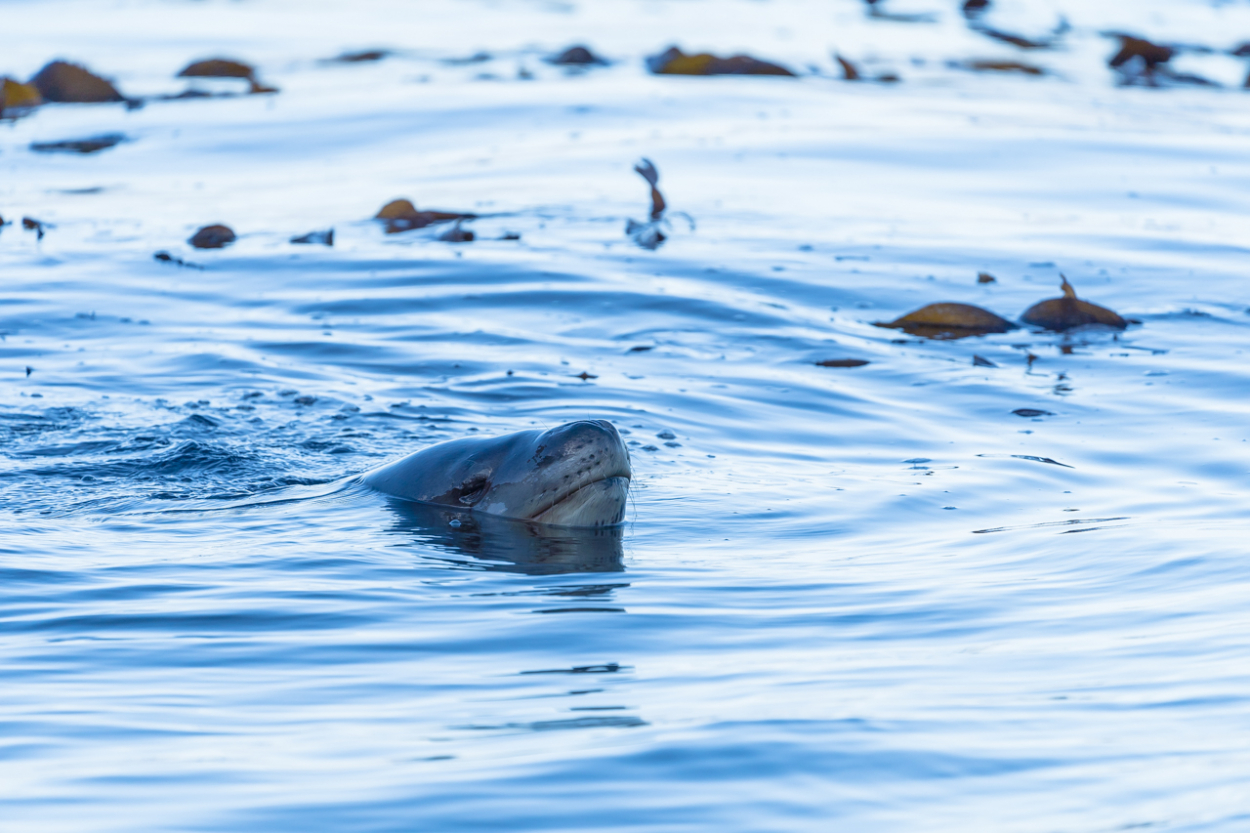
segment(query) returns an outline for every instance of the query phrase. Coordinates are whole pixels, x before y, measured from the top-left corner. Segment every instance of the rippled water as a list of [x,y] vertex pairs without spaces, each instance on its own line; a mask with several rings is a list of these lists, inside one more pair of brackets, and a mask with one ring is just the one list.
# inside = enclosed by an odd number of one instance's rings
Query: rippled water
[[[1065,14],[1072,27],[1060,50],[1024,53],[969,30],[953,2],[887,0],[895,11],[933,13],[930,24],[868,18],[860,2],[364,3],[9,2],[1,70],[25,79],[54,56],[82,60],[136,97],[178,93],[184,63],[220,54],[252,60],[280,94],[122,106],[54,105],[0,128],[0,214],[51,224],[43,240],[13,224],[0,231],[0,514],[0,816],[4,830],[888,830],[969,831],[1240,830],[1250,826],[1250,570],[1246,569],[1247,385],[1247,101],[1242,60],[1187,51],[1174,62],[1223,88],[1121,89],[1105,66],[1111,29],[1226,50],[1250,32],[1250,7],[1196,2],[1034,3],[991,10],[1001,29],[1041,34]],[[350,484],[349,476],[439,440],[546,426],[581,417],[609,418],[628,433],[636,476],[625,528],[590,539],[534,539],[500,521],[452,529],[439,518]],[[935,300],[980,304],[1010,318],[1057,291],[1061,271],[1084,297],[1140,321],[1124,333],[1015,333],[930,342],[872,326]],[[799,79],[649,77],[640,59],[671,44],[756,54],[801,71]],[[442,227],[388,236],[367,217],[400,195],[424,207],[479,212],[473,244],[439,242]],[[674,219],[665,245],[646,252],[624,236],[626,219],[646,219],[647,187],[630,169],[641,156],[655,160]],[[949,64],[971,58],[1027,59],[1052,71],[1043,78],[981,75]],[[569,73],[540,58],[582,41],[616,63]],[[30,145],[116,133],[127,141],[92,155],[33,152]],[[195,251],[181,241],[211,222],[228,222],[241,238],[223,251]],[[902,84],[845,84],[829,54],[832,49]],[[376,64],[338,65],[320,59],[375,46],[399,50]],[[292,245],[290,236],[334,227],[334,247]],[[816,367],[827,359],[866,359],[862,367]],[[153,260],[162,249],[203,269]]]

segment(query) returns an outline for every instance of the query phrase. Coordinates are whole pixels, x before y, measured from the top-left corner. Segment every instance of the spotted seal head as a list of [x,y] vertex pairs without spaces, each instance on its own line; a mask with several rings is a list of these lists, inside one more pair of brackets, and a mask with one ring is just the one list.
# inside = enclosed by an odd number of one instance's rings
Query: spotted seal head
[[539,523],[583,527],[614,525],[623,521],[631,474],[629,453],[614,425],[602,419],[568,423],[548,430],[532,430],[491,438],[461,438],[430,447],[361,476],[364,484],[398,498]]

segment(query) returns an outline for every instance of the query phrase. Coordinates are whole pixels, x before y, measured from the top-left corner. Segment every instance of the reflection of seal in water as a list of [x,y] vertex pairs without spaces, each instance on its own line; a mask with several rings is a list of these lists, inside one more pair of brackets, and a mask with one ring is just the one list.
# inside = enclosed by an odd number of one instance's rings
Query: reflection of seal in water
[[410,536],[414,542],[444,554],[448,564],[470,564],[472,568],[537,575],[620,572],[624,570],[622,529],[619,525],[590,528],[562,527],[505,519],[450,507],[394,500],[388,505],[396,518],[392,531]]
[[631,472],[628,452],[615,427],[605,420],[572,422],[546,431],[531,430],[494,438],[464,438],[436,445],[363,475],[362,482],[378,490],[402,499],[534,522],[570,526],[597,526],[619,524],[623,519]]

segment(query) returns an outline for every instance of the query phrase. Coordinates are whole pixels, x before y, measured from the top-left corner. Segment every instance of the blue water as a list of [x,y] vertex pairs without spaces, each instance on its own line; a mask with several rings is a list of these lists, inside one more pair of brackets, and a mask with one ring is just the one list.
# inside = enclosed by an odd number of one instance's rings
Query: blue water
[[[363,3],[9,1],[0,71],[24,80],[55,56],[81,60],[136,97],[178,93],[187,61],[220,55],[251,60],[279,94],[147,103],[143,108],[56,104],[0,126],[0,215],[50,224],[42,240],[16,223],[0,230],[0,829],[20,831],[250,830],[1227,831],[1250,829],[1250,568],[1246,567],[1250,300],[1245,279],[1250,172],[1243,59],[1186,50],[1173,63],[1222,87],[1122,88],[1106,66],[1112,29],[1225,51],[1250,34],[1250,6],[1192,1],[997,4],[986,19],[1003,30],[1044,35],[1065,15],[1072,27],[1058,50],[1024,52],[971,31],[953,2],[887,0],[890,10],[933,15],[929,24],[870,17],[851,0]],[[490,521],[461,528],[352,484],[350,476],[440,440],[541,427],[585,417],[612,419],[627,434],[636,476],[620,533],[542,538]],[[1084,297],[1139,321],[1125,332],[1013,333],[935,342],[872,326],[936,300],[979,304],[1010,318],[1057,291],[1062,272]],[[650,77],[641,59],[672,44],[786,62],[799,79]],[[369,217],[401,195],[423,207],[477,212],[474,243],[440,242],[441,227],[387,236]],[[664,245],[648,252],[625,236],[626,221],[647,219],[647,188],[631,166],[652,158],[673,215]],[[951,64],[972,58],[1026,60],[1050,71],[1041,78],[976,73]],[[115,133],[128,140],[91,155],[33,152],[29,145]],[[615,63],[568,73],[541,58],[582,41]],[[240,240],[217,252],[184,244],[200,225],[228,222]],[[829,53],[834,50],[901,84],[845,84]],[[372,65],[321,60],[372,46],[397,50]],[[334,247],[292,244],[289,237],[334,227]],[[160,250],[204,268],[155,261]]]

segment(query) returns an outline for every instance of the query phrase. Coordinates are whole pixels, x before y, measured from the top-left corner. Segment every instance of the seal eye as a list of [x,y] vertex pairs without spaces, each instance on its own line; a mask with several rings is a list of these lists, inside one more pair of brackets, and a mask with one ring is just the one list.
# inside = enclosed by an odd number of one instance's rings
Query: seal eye
[[461,493],[457,499],[463,504],[471,504],[480,499],[485,492],[488,485],[488,480],[484,477],[477,477],[466,480],[461,487]]

